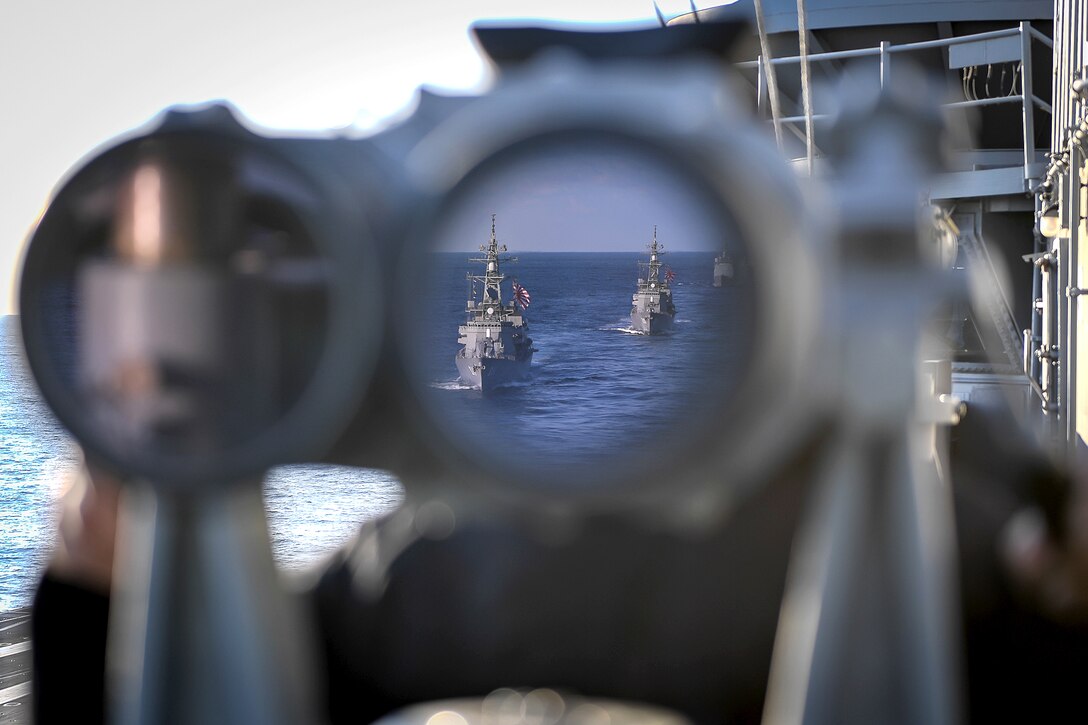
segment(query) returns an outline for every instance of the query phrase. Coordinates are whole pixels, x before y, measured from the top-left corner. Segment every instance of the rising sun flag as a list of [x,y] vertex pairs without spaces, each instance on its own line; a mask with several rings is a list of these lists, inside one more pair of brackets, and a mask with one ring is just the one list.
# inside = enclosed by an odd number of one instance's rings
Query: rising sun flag
[[665,275],[665,279],[666,283],[672,283],[676,278],[676,273],[670,268],[666,268]]
[[515,281],[512,287],[514,302],[524,311],[529,305],[531,301],[531,297],[528,290]]

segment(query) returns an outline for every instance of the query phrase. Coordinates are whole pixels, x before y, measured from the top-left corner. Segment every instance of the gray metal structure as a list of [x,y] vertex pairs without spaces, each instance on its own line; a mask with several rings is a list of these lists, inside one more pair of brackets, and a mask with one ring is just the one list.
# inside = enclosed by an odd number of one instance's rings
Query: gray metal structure
[[[1084,78],[1086,11],[1082,3],[1004,2],[874,2],[765,0],[760,25],[769,36],[770,59],[751,46],[748,60],[740,62],[759,112],[787,130],[784,150],[799,168],[815,154],[815,176],[835,173],[819,160],[824,147],[842,152],[845,144],[863,144],[826,125],[833,115],[833,94],[817,90],[812,103],[804,103],[802,77],[810,63],[827,83],[850,73],[901,97],[925,94],[907,66],[918,66],[945,79],[950,90],[942,109],[953,125],[974,123],[974,135],[962,134],[951,151],[952,167],[927,183],[929,198],[959,231],[954,271],[973,282],[975,303],[949,302],[944,353],[952,362],[934,361],[928,392],[947,407],[933,406],[931,422],[955,423],[962,409],[953,389],[969,407],[998,396],[1047,415],[1071,444],[1079,438],[1077,395],[1076,303],[1080,293],[1079,243],[1084,163],[1078,143],[1088,138],[1081,97],[1069,93],[1073,78]],[[962,664],[950,643],[958,640],[952,606],[959,594],[948,566],[953,539],[946,459],[939,436],[933,436],[932,468],[911,466],[906,455],[890,453],[886,469],[868,479],[866,446],[868,409],[887,415],[897,406],[892,391],[909,389],[907,377],[866,386],[862,374],[846,374],[841,392],[855,439],[824,478],[791,562],[791,577],[782,606],[764,723],[768,725],[867,722],[957,722],[963,715],[958,679]],[[909,177],[912,161],[876,146],[849,152],[867,165],[839,185],[846,228],[876,223],[865,184],[885,185],[888,194],[900,181],[889,168]],[[857,287],[855,303],[842,309],[846,366],[850,365],[849,340],[905,332],[909,326],[894,324],[899,311],[884,307],[892,287]],[[1035,225],[1037,210],[1051,212],[1054,243],[1047,246]],[[1046,114],[1052,116],[1056,151],[1048,174]],[[888,251],[907,240],[890,227],[881,243]],[[904,362],[889,356],[868,368],[895,371]],[[716,13],[701,11],[673,22],[703,22]],[[805,43],[799,38],[799,11],[807,4]],[[868,348],[866,357],[882,356],[888,345]],[[908,285],[902,268],[888,279]],[[1055,86],[1048,87],[1052,48]],[[1048,177],[1051,181],[1037,199],[1031,198]],[[784,96],[770,103],[772,86]],[[1058,23],[1051,41],[1050,18]],[[841,261],[849,271],[852,254]],[[879,320],[869,334],[858,333]]]
[[[808,30],[813,30],[937,23],[942,22],[973,22],[1000,19],[1044,20],[1051,18],[1052,0],[805,0]],[[767,33],[796,33],[798,29],[796,0],[762,0]],[[719,9],[710,8],[698,12],[703,20],[712,20]]]
[[[507,247],[498,244],[495,229],[495,215],[492,214],[490,240],[480,248],[484,256],[469,261],[484,264],[484,275],[467,275],[473,291],[466,307],[468,319],[458,329],[458,343],[463,345],[454,358],[462,383],[485,392],[501,386],[528,380],[534,349],[532,340],[528,334],[528,323],[523,314],[516,294],[506,305],[502,299],[502,284],[506,277],[500,269],[501,263],[516,262],[516,257],[502,256]],[[481,297],[477,301],[474,291],[477,282],[481,288]]]
[[637,290],[632,296],[632,308],[630,314],[631,328],[639,333],[649,335],[662,333],[671,330],[676,312],[669,283],[668,274],[662,276],[660,256],[666,252],[657,240],[657,229],[655,224],[652,242],[649,246],[649,262],[639,262],[639,267],[646,270],[646,276],[638,279]]
[[1030,261],[1034,261],[1036,298],[1031,340],[1025,336],[1025,365],[1030,364],[1033,379],[1038,385],[1053,435],[1072,462],[1083,462],[1088,421],[1088,400],[1079,394],[1080,383],[1088,372],[1082,351],[1086,342],[1077,335],[1081,324],[1079,300],[1086,290],[1083,244],[1086,237],[1084,189],[1087,178],[1085,141],[1088,137],[1088,49],[1088,7],[1076,0],[1055,0],[1055,51],[1053,81],[1054,108],[1051,130],[1054,143],[1046,171],[1035,188],[1040,243]]
[[715,258],[713,276],[713,283],[715,287],[720,287],[724,284],[728,284],[734,281],[736,272],[735,265],[732,257],[727,254],[722,254]]
[[[748,81],[759,114],[771,118],[770,86],[779,88],[785,153],[801,168],[811,147],[815,153],[816,175],[820,174],[834,102],[826,87],[848,73],[879,78],[881,85],[900,83],[902,66],[917,66],[946,81],[945,113],[950,122],[964,130],[950,150],[950,168],[929,183],[928,198],[952,216],[961,230],[955,272],[986,292],[971,310],[965,302],[952,302],[947,313],[948,344],[952,361],[952,384],[967,400],[1009,390],[1010,380],[1019,377],[1022,393],[1034,397],[1033,414],[1057,412],[1057,367],[1062,361],[1057,331],[1070,329],[1046,294],[1069,286],[1060,273],[1050,279],[1056,251],[1047,249],[1035,227],[1036,205],[1032,198],[1047,173],[1051,115],[1056,137],[1071,123],[1057,120],[1072,109],[1067,90],[1051,89],[1052,21],[1056,10],[1050,0],[965,0],[886,2],[879,0],[805,0],[809,54],[801,58],[796,0],[763,0],[763,24],[769,36],[770,61],[752,39],[738,66]],[[733,12],[751,0],[674,18],[670,24],[706,22]],[[801,81],[806,62],[817,79],[811,113],[805,113]],[[1068,77],[1070,62],[1058,61],[1054,78]],[[1071,17],[1076,4],[1070,1],[1064,17]]]

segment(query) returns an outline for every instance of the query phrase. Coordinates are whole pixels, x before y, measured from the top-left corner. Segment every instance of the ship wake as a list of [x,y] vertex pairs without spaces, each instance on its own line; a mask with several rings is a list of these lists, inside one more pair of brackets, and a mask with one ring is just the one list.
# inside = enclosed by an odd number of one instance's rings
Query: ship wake
[[446,381],[432,382],[429,387],[442,390],[472,390],[473,388],[459,379],[452,381]]
[[627,334],[640,335],[645,334],[641,331],[633,328],[628,325],[616,324],[618,325],[609,326],[598,328],[599,331],[612,332],[619,332]]

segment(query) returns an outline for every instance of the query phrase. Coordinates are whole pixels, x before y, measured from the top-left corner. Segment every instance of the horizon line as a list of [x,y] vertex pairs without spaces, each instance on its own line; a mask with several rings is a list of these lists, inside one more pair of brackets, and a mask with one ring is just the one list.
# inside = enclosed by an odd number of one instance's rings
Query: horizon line
[[[596,251],[574,250],[546,250],[524,249],[510,249],[504,254],[526,253],[603,254],[627,254],[632,253],[645,254],[647,249],[633,250],[600,250]],[[682,250],[662,249],[658,251],[663,254],[676,253],[716,253],[729,250],[703,249],[698,250],[680,249]],[[482,250],[474,249],[468,250],[432,250],[431,253],[449,253],[453,254],[468,253],[478,254]]]

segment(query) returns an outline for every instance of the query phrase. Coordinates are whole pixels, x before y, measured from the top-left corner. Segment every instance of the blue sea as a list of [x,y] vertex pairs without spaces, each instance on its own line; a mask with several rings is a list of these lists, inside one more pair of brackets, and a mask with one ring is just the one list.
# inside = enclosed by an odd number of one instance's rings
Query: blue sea
[[[77,448],[41,400],[23,363],[18,333],[18,317],[0,317],[0,612],[29,604],[37,577],[48,558],[56,524],[56,500],[62,491],[64,474],[78,458]],[[283,570],[297,570],[315,565],[353,534],[361,522],[388,512],[403,499],[403,490],[394,477],[384,471],[313,465],[294,465],[273,469],[266,478],[265,497],[274,557]]]
[[634,333],[629,315],[639,273],[638,262],[647,260],[646,252],[520,253],[509,251],[519,261],[503,265],[503,302],[508,301],[513,277],[531,292],[531,303],[524,313],[535,348],[530,381],[482,395],[460,383],[454,361],[457,350],[457,328],[465,319],[465,304],[470,295],[465,273],[482,274],[484,265],[467,261],[478,254],[446,252],[432,254],[435,261],[426,304],[426,330],[418,338],[426,343],[417,351],[435,409],[468,449],[512,453],[513,463],[552,473],[552,480],[563,480],[563,471],[571,466],[612,465],[616,459],[656,451],[666,457],[693,425],[709,423],[740,379],[752,348],[752,289],[744,283],[717,288],[712,285],[714,252],[675,252],[663,256],[663,264],[677,275],[671,286],[677,312],[671,333],[649,336]]
[[[414,297],[421,312],[414,371],[430,398],[434,414],[448,426],[451,436],[477,454],[508,457],[517,465],[560,482],[570,467],[609,466],[617,462],[672,460],[676,444],[696,426],[716,424],[715,416],[740,379],[752,348],[752,289],[743,283],[716,288],[712,285],[713,253],[680,252],[667,254],[663,262],[677,274],[671,286],[677,312],[672,332],[657,336],[636,335],[630,326],[631,300],[645,253],[521,253],[517,263],[505,264],[504,302],[515,276],[533,298],[525,314],[536,349],[529,382],[484,395],[461,384],[456,372],[457,332],[469,294],[466,272],[480,274],[483,265],[468,263],[469,253],[435,253],[429,290]],[[48,557],[65,470],[78,458],[75,446],[41,401],[22,361],[17,317],[0,317],[0,612],[28,604],[39,572]],[[265,496],[275,560],[288,571],[314,565],[351,536],[361,522],[388,512],[402,500],[403,489],[392,475],[378,470],[309,465],[277,467],[266,477]]]

